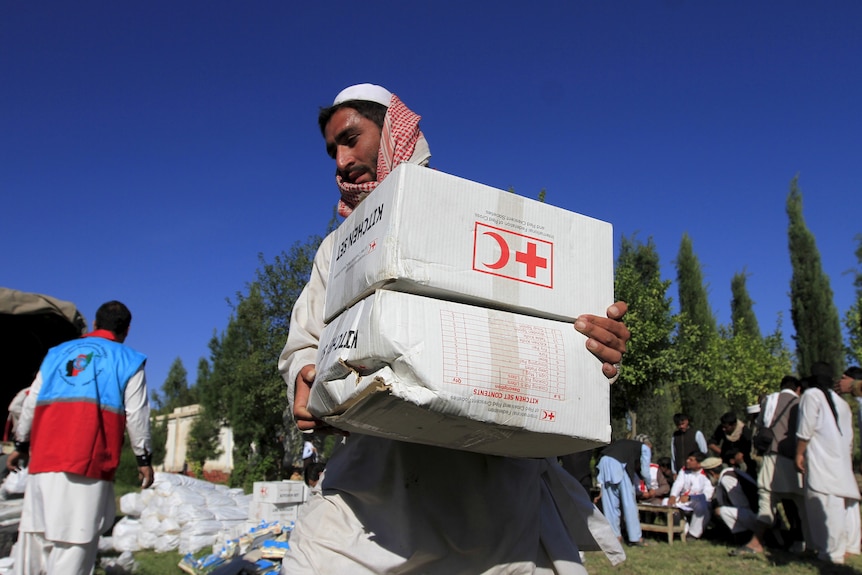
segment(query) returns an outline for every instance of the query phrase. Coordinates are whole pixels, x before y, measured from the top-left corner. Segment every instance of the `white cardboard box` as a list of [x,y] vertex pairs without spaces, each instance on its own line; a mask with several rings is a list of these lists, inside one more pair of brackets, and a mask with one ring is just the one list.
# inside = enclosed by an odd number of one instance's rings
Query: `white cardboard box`
[[307,487],[303,481],[297,481],[286,480],[282,481],[268,481],[254,482],[252,497],[253,501],[277,504],[300,503],[304,502],[307,497]]
[[291,503],[279,504],[253,500],[250,502],[249,511],[249,520],[258,524],[262,521],[270,522],[275,521],[285,524],[297,519],[300,503]]
[[420,166],[401,164],[370,194],[338,228],[326,293],[325,316],[327,322],[378,287],[507,310],[562,321],[572,321],[583,312],[602,315],[613,301],[613,232],[610,224],[510,193]]
[[601,363],[585,349],[585,338],[569,323],[380,289],[332,321],[323,332],[317,359],[317,378],[312,389],[309,410],[340,429],[395,439],[499,455],[530,457],[561,455],[594,447],[610,441],[609,385],[601,370]]

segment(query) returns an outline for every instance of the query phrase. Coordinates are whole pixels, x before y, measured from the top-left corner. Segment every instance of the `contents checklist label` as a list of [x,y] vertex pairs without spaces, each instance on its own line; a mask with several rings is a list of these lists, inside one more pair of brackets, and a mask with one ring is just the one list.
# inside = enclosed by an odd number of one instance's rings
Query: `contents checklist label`
[[444,383],[472,386],[476,390],[486,390],[481,394],[504,399],[522,400],[529,398],[565,400],[566,367],[563,335],[558,329],[525,324],[512,320],[495,318],[467,312],[443,310],[441,314]]

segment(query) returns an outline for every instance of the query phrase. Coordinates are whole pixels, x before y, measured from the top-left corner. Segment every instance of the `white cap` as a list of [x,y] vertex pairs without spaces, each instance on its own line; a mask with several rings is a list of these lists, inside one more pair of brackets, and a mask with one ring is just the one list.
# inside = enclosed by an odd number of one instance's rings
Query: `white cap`
[[753,404],[755,405],[750,405],[746,407],[746,412],[751,415],[755,414],[760,413],[761,409],[759,404]]
[[344,102],[357,100],[375,102],[388,107],[390,103],[392,94],[382,86],[366,83],[351,86],[341,91],[336,97],[332,105],[334,106]]

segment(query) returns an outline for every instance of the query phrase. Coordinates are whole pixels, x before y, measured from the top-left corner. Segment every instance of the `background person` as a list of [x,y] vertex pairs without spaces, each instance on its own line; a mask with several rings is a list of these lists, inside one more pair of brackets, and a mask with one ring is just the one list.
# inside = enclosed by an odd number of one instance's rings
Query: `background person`
[[688,455],[696,451],[706,454],[708,450],[707,442],[703,434],[700,430],[695,430],[692,426],[692,419],[688,414],[682,413],[677,413],[672,417],[677,430],[672,434],[671,443],[671,459],[674,472],[676,475],[685,466]]
[[[689,518],[687,525],[687,534],[695,539],[701,538],[712,517],[711,508],[711,501],[714,492],[714,488],[702,469],[701,463],[707,459],[704,453],[695,450],[686,459],[686,466],[677,474],[668,499],[668,506],[678,506]],[[717,458],[710,458],[709,465],[713,464]]]
[[14,565],[16,574],[88,575],[93,571],[100,535],[113,525],[116,517],[113,482],[127,430],[136,457],[143,488],[149,487],[155,478],[150,460],[149,408],[144,367],[146,357],[123,344],[129,332],[131,313],[122,302],[112,301],[101,305],[96,313],[93,332],[50,349],[44,359],[24,403],[16,434],[16,449],[9,457],[8,465],[13,468],[21,456],[30,452],[28,483],[24,498]]
[[757,484],[755,480],[742,470],[731,466],[726,466],[718,459],[713,457],[704,461],[702,465],[707,476],[715,487],[713,498],[714,508],[713,512],[727,527],[734,536],[753,531],[756,527]]
[[756,467],[751,457],[752,447],[752,433],[742,420],[739,420],[734,412],[727,412],[722,415],[719,424],[708,441],[710,451],[721,458],[723,462],[728,462],[728,454],[731,448],[742,454],[744,464],[742,469],[751,474],[756,473]]
[[787,375],[782,379],[779,391],[768,395],[763,399],[757,423],[757,428],[769,428],[773,434],[772,442],[762,455],[757,477],[758,493],[757,523],[752,530],[752,536],[747,544],[733,551],[732,555],[745,555],[763,552],[765,535],[776,523],[778,504],[782,503],[795,539],[791,550],[799,552],[804,550],[808,537],[804,509],[803,486],[802,477],[795,465],[796,445],[796,430],[798,423],[798,408],[801,383],[795,376]]
[[[844,563],[846,553],[859,554],[861,537],[859,507],[860,492],[852,469],[853,428],[851,411],[847,403],[832,390],[833,382],[831,365],[816,362],[812,367],[812,375],[803,381],[807,386],[800,399],[797,438],[796,467],[805,477],[805,502],[812,547],[819,559],[838,564]],[[849,382],[845,381],[840,390],[843,394],[850,391]]]
[[598,481],[601,491],[602,509],[617,537],[621,537],[621,517],[624,519],[628,541],[633,546],[647,546],[643,540],[639,517],[636,492],[641,481],[650,481],[649,470],[651,458],[651,451],[647,436],[638,436],[647,441],[640,441],[628,439],[617,440],[604,449],[598,462]]

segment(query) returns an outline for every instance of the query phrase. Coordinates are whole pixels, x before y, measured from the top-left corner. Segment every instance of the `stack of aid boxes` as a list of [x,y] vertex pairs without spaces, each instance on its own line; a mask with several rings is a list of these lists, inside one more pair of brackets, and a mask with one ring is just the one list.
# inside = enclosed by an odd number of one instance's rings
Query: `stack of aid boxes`
[[347,431],[490,454],[521,457],[547,457],[591,448],[610,441],[609,387],[598,360],[585,349],[586,338],[574,330],[573,321],[584,312],[603,316],[613,300],[612,225],[424,167],[401,164],[371,193],[337,229],[324,305],[327,324],[321,338],[309,410],[329,423]]
[[262,521],[269,522],[277,521],[284,525],[296,520],[299,506],[307,499],[308,489],[304,482],[286,480],[278,481],[254,482],[253,487],[252,499],[249,510],[249,523],[256,525]]

